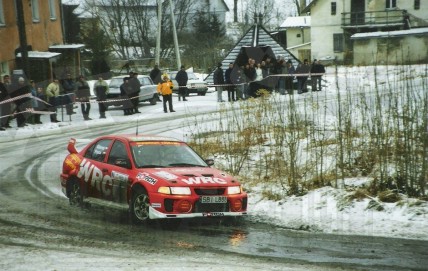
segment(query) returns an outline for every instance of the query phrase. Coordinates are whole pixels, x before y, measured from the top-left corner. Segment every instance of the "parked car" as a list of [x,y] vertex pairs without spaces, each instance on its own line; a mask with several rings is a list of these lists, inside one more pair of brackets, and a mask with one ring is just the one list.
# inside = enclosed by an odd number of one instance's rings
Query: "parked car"
[[[158,96],[157,87],[153,82],[151,78],[147,75],[138,75],[137,79],[138,78],[141,84],[139,97],[139,101],[142,102],[148,101],[152,105],[156,105],[159,98]],[[127,75],[121,75],[123,76],[118,76],[111,78],[109,85],[109,92],[107,96],[107,100],[115,100],[120,99],[120,87],[123,83],[123,79]],[[109,101],[107,105],[120,106],[122,102],[118,101]]]
[[67,149],[69,153],[64,160],[60,177],[62,192],[68,197],[70,205],[82,206],[87,201],[110,206],[120,207],[129,210],[132,221],[138,223],[155,219],[165,219],[169,221],[176,218],[213,217],[241,217],[247,214],[247,196],[238,180],[229,174],[211,167],[214,162],[210,159],[204,160],[191,148],[184,142],[173,138],[148,135],[137,135],[111,135],[98,137],[80,151],[75,150],[76,139],[70,139]]
[[[188,84],[187,82],[188,93],[197,93],[198,95],[205,96],[207,92],[208,88],[206,82],[198,78],[193,72],[187,71],[186,70],[188,77]],[[179,87],[177,82],[175,79],[176,73],[177,75],[177,71],[173,71],[168,73],[169,78],[171,79],[174,85],[173,90],[173,92],[178,92]]]

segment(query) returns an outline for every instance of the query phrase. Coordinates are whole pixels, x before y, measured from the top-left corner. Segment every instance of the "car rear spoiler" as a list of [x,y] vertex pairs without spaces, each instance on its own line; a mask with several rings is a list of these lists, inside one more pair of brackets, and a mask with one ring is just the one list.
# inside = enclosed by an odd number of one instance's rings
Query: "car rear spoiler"
[[70,138],[67,148],[67,150],[68,150],[70,154],[77,153],[77,151],[75,147],[75,145],[76,139],[72,138]]

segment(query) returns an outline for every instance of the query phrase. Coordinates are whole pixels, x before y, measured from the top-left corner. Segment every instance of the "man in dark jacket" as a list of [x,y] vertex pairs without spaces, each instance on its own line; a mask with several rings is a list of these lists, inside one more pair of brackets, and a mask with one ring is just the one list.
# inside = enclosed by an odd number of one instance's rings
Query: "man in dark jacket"
[[133,112],[136,113],[141,113],[138,109],[139,101],[139,97],[141,84],[138,78],[138,73],[134,72],[130,72],[129,83],[132,92],[130,95],[131,101],[133,105]]
[[232,72],[234,67],[234,63],[230,63],[228,68],[225,73],[225,83],[227,84],[226,88],[228,93],[228,101],[231,102],[235,101],[235,87],[233,84],[231,76],[232,76]]
[[222,68],[222,64],[221,62],[217,64],[217,68],[214,72],[213,77],[214,84],[217,92],[217,101],[220,102],[224,102],[224,100],[222,98],[222,93],[225,81],[224,80],[224,76]]
[[186,71],[185,72],[185,67],[186,66],[182,65],[180,71],[178,71],[175,78],[178,84],[178,100],[181,101],[181,97],[183,97],[183,101],[187,101],[186,96],[187,96],[188,88],[187,90],[188,75]]
[[298,80],[298,94],[301,94],[307,92],[307,82],[308,76],[310,72],[311,67],[309,66],[308,61],[307,59],[304,59],[304,62],[299,64],[295,71],[297,80]]
[[[325,68],[324,67],[320,62],[319,60],[315,59],[312,65],[311,70],[311,77],[312,91],[321,91],[321,86],[322,76],[325,72]],[[318,85],[318,90],[317,88]]]
[[156,85],[162,81],[161,76],[161,72],[158,66],[158,64],[157,63],[151,71],[149,76]]
[[75,100],[74,91],[75,93],[76,88],[76,84],[72,77],[70,73],[67,73],[66,78],[61,81],[63,82],[61,82],[63,90],[66,95],[67,99],[66,108],[66,113],[69,115],[75,114],[77,112],[74,112],[73,108]]
[[[3,117],[0,119],[2,131],[6,128],[11,128],[10,124],[9,124],[11,117],[10,118],[11,112],[11,104],[10,102],[6,102],[2,104],[0,104],[0,116],[2,116]],[[3,78],[3,83],[0,84],[3,86],[0,86],[1,90],[0,98],[0,102],[10,99],[11,84],[9,75],[4,75]]]
[[[31,108],[31,100],[30,96],[31,94],[31,90],[29,84],[25,81],[24,77],[20,77],[19,76],[17,84],[13,86],[12,91],[10,94],[11,98],[18,98],[15,100],[16,110],[16,114],[17,125],[18,127],[22,127],[26,126],[25,121],[26,123],[26,119],[31,115],[29,113],[25,113],[25,111],[29,108]],[[22,96],[26,96],[24,95],[28,95],[28,97],[19,97]]]
[[[0,127],[0,131],[5,131],[4,123],[5,123],[8,117],[5,117],[5,113],[3,111],[4,106],[9,104],[7,103],[3,103],[5,104],[0,104],[0,121],[1,125]],[[8,96],[8,93],[5,85],[0,80],[0,102],[2,102],[6,100]]]

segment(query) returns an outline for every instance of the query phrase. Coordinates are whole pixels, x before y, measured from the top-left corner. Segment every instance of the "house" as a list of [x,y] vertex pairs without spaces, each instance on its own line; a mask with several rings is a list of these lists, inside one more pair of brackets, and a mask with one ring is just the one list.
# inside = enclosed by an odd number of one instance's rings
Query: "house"
[[[61,10],[60,0],[34,0],[22,1],[22,6],[18,5],[18,1],[6,0],[0,0],[0,38],[1,42],[0,59],[0,73],[2,76],[6,74],[25,74],[26,77],[40,83],[46,84],[54,77],[59,69],[59,63],[66,65],[72,62],[77,70],[80,65],[78,64],[79,58],[77,51],[84,45],[72,45],[74,46],[63,45],[63,40]],[[70,51],[71,57],[67,56]]]
[[417,0],[343,0],[339,1],[313,0],[310,4],[303,8],[302,13],[310,13],[311,19],[311,52],[312,58],[325,59],[334,59],[340,63],[359,65],[375,64],[424,63],[428,63],[428,2]]
[[281,31],[285,31],[286,39],[287,50],[297,57],[301,60],[306,59],[311,59],[311,16],[298,16],[296,17],[287,17],[285,21],[280,25],[279,30]]

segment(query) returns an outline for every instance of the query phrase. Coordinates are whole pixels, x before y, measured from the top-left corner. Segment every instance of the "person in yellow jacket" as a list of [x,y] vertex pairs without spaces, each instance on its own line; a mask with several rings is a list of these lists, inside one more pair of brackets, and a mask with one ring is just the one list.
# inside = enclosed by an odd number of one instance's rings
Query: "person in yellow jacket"
[[173,109],[172,98],[172,94],[173,84],[166,74],[165,73],[162,77],[162,82],[158,83],[157,90],[160,95],[162,95],[163,99],[163,104],[164,112],[167,113],[167,107],[166,103],[168,102],[169,110],[171,112],[175,112]]

